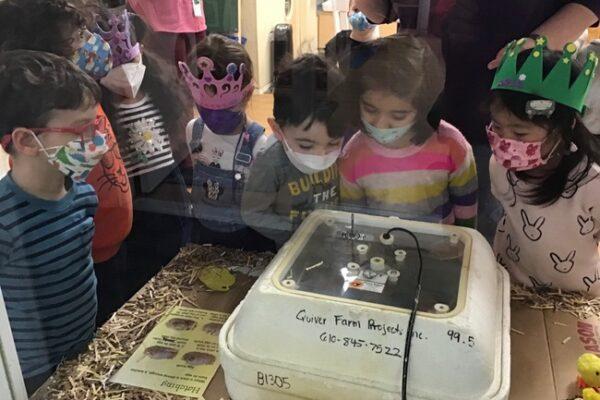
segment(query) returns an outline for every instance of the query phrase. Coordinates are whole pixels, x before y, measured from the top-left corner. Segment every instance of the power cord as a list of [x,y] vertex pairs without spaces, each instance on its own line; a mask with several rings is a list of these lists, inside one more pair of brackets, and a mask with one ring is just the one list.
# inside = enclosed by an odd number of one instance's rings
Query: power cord
[[415,235],[410,231],[406,229],[397,227],[398,228],[392,228],[383,235],[383,239],[388,240],[391,238],[391,234],[396,231],[405,233],[412,237],[416,245],[419,258],[419,265],[417,283],[415,290],[415,294],[414,301],[409,320],[405,345],[403,363],[402,388],[402,400],[407,400],[407,389],[408,373],[409,359],[411,348],[415,322],[421,293],[422,285],[423,259],[419,241]]

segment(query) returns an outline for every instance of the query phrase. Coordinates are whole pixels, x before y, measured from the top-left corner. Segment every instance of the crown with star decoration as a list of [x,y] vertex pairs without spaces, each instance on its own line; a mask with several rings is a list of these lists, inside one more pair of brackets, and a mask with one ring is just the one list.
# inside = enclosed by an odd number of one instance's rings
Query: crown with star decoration
[[581,73],[572,84],[571,73],[577,46],[573,43],[566,44],[561,58],[546,77],[544,77],[544,53],[547,49],[547,38],[540,36],[535,39],[535,45],[527,59],[519,69],[517,65],[517,59],[525,42],[532,39],[524,38],[512,42],[506,47],[504,56],[496,73],[492,86],[492,90],[500,89],[525,93],[541,97],[569,107],[581,112],[585,109],[585,99],[592,83],[598,63],[598,56],[594,53],[589,54]]

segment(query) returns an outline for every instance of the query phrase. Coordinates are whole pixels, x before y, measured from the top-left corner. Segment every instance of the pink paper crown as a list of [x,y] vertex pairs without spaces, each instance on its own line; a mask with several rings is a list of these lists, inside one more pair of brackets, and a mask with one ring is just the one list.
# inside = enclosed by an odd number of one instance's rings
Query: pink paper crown
[[202,78],[198,78],[192,74],[187,64],[179,61],[179,67],[195,102],[201,108],[216,110],[220,110],[232,108],[240,104],[246,96],[246,95],[254,90],[254,86],[252,82],[243,87],[244,75],[246,71],[246,66],[242,63],[239,67],[239,75],[236,80],[235,75],[238,71],[237,65],[233,63],[228,64],[226,69],[227,74],[223,79],[218,80],[213,76],[214,64],[212,60],[206,57],[200,57],[197,61],[197,66],[202,72]]
[[126,9],[120,14],[112,14],[108,22],[110,29],[109,31],[104,31],[99,25],[97,28],[98,33],[108,42],[111,48],[111,52],[113,57],[113,68],[123,64],[131,62],[134,58],[140,55],[140,43],[131,44],[131,33],[129,13]]

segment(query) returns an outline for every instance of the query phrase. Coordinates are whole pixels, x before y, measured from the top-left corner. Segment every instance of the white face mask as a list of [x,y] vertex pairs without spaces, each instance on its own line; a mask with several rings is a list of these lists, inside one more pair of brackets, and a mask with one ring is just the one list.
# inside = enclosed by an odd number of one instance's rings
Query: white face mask
[[282,140],[284,149],[291,163],[300,171],[305,174],[311,174],[326,170],[336,162],[341,153],[341,145],[338,149],[323,156],[300,153],[294,151],[290,148],[285,139]]
[[126,63],[112,69],[105,77],[100,80],[100,83],[112,92],[121,96],[132,99],[136,97],[142,84],[145,75],[146,67],[141,61],[138,63]]

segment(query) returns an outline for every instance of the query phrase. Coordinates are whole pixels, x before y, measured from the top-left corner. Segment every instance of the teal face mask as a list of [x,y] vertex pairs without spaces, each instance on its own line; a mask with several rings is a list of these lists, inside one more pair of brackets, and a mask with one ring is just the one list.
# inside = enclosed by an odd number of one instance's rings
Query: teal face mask
[[387,145],[393,143],[401,138],[407,134],[413,126],[414,122],[402,127],[385,129],[380,129],[363,119],[362,121],[367,131],[367,134],[373,138],[374,140],[383,145]]

